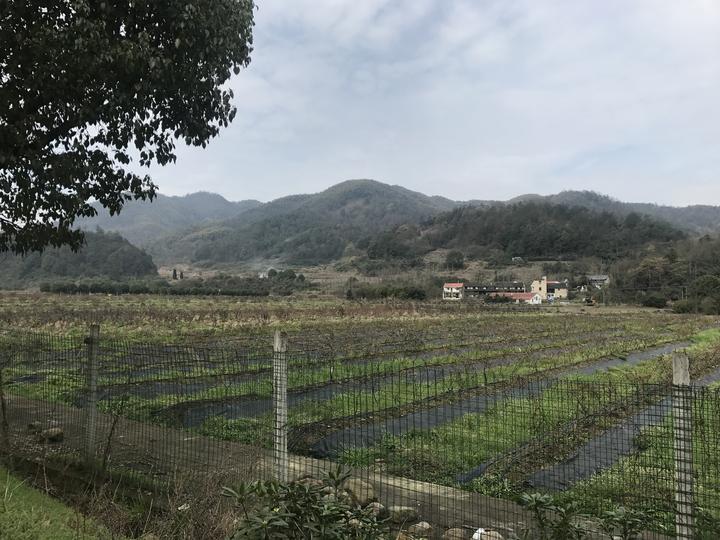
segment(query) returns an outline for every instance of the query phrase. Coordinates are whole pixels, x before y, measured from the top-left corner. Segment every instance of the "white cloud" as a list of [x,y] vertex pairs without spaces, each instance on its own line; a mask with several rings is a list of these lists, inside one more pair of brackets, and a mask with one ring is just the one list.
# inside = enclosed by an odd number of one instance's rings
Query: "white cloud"
[[716,97],[720,82],[720,2],[713,0],[564,1],[440,0],[269,0],[259,3],[253,64],[233,82],[238,110],[237,121],[204,151],[181,149],[177,166],[152,172],[164,192],[177,193],[209,188],[236,199],[251,197],[269,199],[289,193],[315,191],[347,178],[371,177],[431,193],[462,192],[462,198],[506,198],[526,192],[548,193],[562,189],[596,189],[624,199],[671,203],[720,202],[718,150],[720,138],[720,104]]

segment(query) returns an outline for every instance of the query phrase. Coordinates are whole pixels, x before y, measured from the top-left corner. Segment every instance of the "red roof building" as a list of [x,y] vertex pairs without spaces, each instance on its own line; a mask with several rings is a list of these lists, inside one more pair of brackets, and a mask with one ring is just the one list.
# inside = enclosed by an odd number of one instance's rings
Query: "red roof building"
[[462,300],[464,296],[464,283],[460,282],[456,282],[454,283],[445,283],[443,286],[443,300]]

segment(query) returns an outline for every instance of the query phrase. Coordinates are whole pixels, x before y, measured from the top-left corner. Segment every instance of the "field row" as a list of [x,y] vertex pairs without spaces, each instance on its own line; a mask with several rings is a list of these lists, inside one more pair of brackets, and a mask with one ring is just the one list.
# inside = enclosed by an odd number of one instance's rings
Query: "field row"
[[[684,349],[692,356],[694,378],[708,385],[720,379],[720,332],[706,329],[715,322],[704,317],[681,317],[658,313],[619,314],[497,313],[433,316],[401,320],[314,321],[303,327],[289,326],[289,422],[291,451],[398,475],[514,499],[529,486],[581,493],[600,493],[614,478],[638,471],[637,456],[665,450],[671,354]],[[100,410],[127,418],[184,429],[215,438],[271,447],[274,426],[272,407],[272,338],[276,325],[260,325],[242,335],[208,335],[191,345],[143,344],[133,340],[102,340],[99,351],[98,396]],[[35,399],[84,406],[87,401],[85,362],[88,347],[79,336],[57,337],[26,336],[18,342],[8,332],[0,333],[0,347],[11,360],[2,373],[10,391]],[[697,412],[704,438],[718,434],[713,422],[705,419],[709,404]],[[638,453],[641,437],[659,440]],[[715,487],[704,485],[704,498],[716,497]],[[715,462],[699,456],[704,471]],[[619,491],[610,497],[618,503]]]

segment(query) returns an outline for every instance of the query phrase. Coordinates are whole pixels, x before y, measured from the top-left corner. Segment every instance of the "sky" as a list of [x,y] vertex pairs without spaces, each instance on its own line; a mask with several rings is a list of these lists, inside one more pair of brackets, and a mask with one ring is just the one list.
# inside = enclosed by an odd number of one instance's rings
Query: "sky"
[[720,0],[258,0],[252,63],[231,81],[238,110],[237,119],[203,150],[179,145],[177,164],[149,171],[163,193],[177,195],[201,190],[217,192],[232,200],[255,199],[266,201],[289,194],[317,192],[346,179],[368,178],[458,200],[477,199],[506,199],[525,193],[551,194],[568,189],[591,189],[622,200],[674,204],[720,204]]

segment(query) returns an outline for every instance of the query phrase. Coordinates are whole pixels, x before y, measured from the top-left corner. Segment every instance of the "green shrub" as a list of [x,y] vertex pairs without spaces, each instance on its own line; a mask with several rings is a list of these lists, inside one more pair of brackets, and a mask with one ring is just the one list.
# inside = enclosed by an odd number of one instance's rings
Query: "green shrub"
[[[640,509],[633,509],[622,506],[616,506],[603,512],[599,517],[592,517],[581,512],[581,505],[578,500],[570,499],[564,499],[547,494],[539,493],[526,493],[521,495],[519,502],[534,516],[536,531],[525,530],[525,538],[529,538],[529,534],[534,534],[533,538],[537,538],[541,540],[578,540],[591,537],[588,530],[597,528],[611,538],[621,540],[638,540],[653,521],[653,513]],[[590,525],[590,520],[596,521],[596,525]]]
[[457,250],[453,250],[448,252],[446,256],[445,263],[447,268],[453,270],[461,269],[465,267],[465,258],[462,252]]
[[665,308],[667,305],[667,299],[663,295],[657,294],[649,294],[643,298],[641,303],[644,307],[661,308]]
[[389,538],[386,525],[377,518],[371,510],[359,507],[344,493],[341,486],[350,475],[339,471],[331,473],[321,482],[311,479],[294,482],[287,484],[274,481],[262,481],[239,485],[238,489],[224,488],[223,494],[233,499],[241,514],[241,522],[231,539],[235,540],[246,539],[258,540],[281,539],[293,540],[321,538],[325,540],[338,540],[351,539],[374,540]]
[[683,314],[687,313],[691,313],[695,311],[695,304],[688,300],[680,300],[673,303],[672,307],[674,312]]
[[699,307],[701,312],[708,315],[717,314],[720,312],[720,300],[710,296],[705,296],[700,302]]

